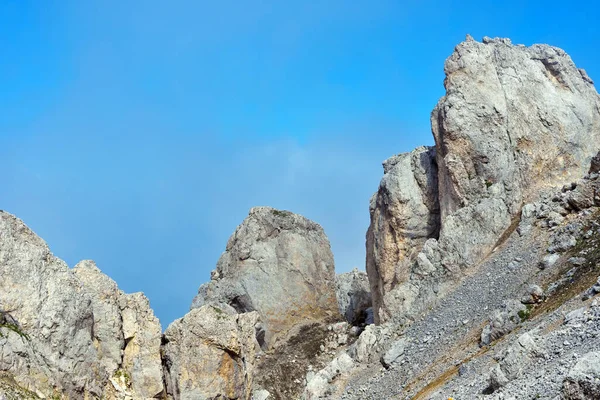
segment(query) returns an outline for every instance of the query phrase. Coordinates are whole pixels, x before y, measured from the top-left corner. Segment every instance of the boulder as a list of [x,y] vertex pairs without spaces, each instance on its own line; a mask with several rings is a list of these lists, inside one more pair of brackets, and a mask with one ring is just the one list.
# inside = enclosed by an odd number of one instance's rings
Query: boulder
[[401,360],[408,342],[406,338],[402,337],[392,343],[388,350],[384,353],[380,360],[382,364],[385,368],[389,368],[395,363]]
[[319,371],[315,373],[313,372],[308,374],[306,379],[307,383],[302,398],[306,400],[313,400],[320,399],[330,394],[334,386],[330,383],[340,376],[350,371],[355,365],[354,361],[345,351],[332,360],[329,364]]
[[499,389],[518,377],[524,372],[532,368],[530,364],[538,358],[543,356],[543,352],[536,344],[533,336],[529,333],[525,333],[517,338],[516,342],[503,352],[499,359],[497,364],[490,370],[489,381],[491,391]]
[[545,299],[545,295],[543,289],[537,285],[533,284],[529,285],[525,293],[521,299],[521,303],[526,304],[534,304],[541,303]]
[[590,352],[581,357],[571,369],[563,383],[563,393],[566,400],[591,400],[600,398],[600,352]]
[[481,345],[488,345],[514,330],[522,321],[528,317],[529,313],[527,307],[520,302],[515,300],[507,300],[501,309],[494,310],[490,316],[488,324],[483,329],[481,335]]
[[578,69],[563,50],[547,45],[513,46],[508,39],[486,39],[481,43],[468,37],[445,62],[445,95],[433,110],[431,117],[435,148],[420,148],[411,153],[396,156],[384,165],[384,176],[370,206],[371,222],[367,235],[367,270],[371,286],[376,322],[418,314],[450,290],[466,269],[476,265],[510,234],[521,211],[522,204],[534,202],[542,189],[563,186],[586,174],[600,141],[600,99],[590,79]]
[[591,207],[600,205],[600,179],[597,172],[596,172],[578,181],[576,187],[566,193],[564,199],[570,208],[576,211],[587,209]]
[[213,305],[205,305],[199,308],[193,309],[182,318],[175,321],[165,330],[163,351],[166,374],[167,393],[175,400],[243,399],[247,400],[251,398],[254,373],[254,364],[258,345],[255,338],[255,326],[259,318],[258,312],[231,315]]
[[344,316],[347,322],[353,325],[359,325],[367,323],[368,315],[367,311],[371,306],[371,297],[368,277],[366,273],[355,268],[350,272],[344,273],[336,275],[336,294],[340,313]]
[[358,338],[348,349],[348,354],[357,362],[367,364],[375,361],[379,359],[380,355],[383,351],[385,346],[389,341],[392,334],[390,326],[380,325],[368,325]]
[[249,215],[236,230],[229,240],[225,251],[220,258],[209,282],[201,286],[192,304],[192,309],[208,304],[227,304],[240,313],[255,311],[259,313],[264,324],[264,338],[261,333],[262,346],[269,347],[296,325],[309,322],[328,322],[340,318],[336,299],[334,261],[329,242],[321,226],[299,215],[266,207],[251,208]]
[[541,261],[539,262],[539,266],[542,270],[543,269],[549,268],[555,265],[560,258],[560,256],[561,255],[553,253],[555,254],[549,254],[545,255]]

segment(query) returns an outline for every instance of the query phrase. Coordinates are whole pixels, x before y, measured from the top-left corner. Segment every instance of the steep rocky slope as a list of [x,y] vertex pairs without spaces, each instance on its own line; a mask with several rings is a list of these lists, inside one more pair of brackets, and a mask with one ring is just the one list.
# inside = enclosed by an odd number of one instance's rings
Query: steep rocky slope
[[[560,190],[526,206],[518,228],[483,262],[477,272],[465,278],[457,288],[407,328],[387,323],[380,328],[392,331],[391,338],[385,342],[369,367],[347,369],[339,389],[332,385],[328,391],[340,390],[338,395],[331,398],[360,399],[445,399],[450,398],[531,399],[535,398],[550,399],[562,398],[575,387],[585,385],[586,380],[598,378],[593,371],[581,372],[577,365],[587,363],[587,353],[600,351],[597,300],[594,296],[600,291],[596,281],[600,274],[600,184],[597,174],[593,174],[575,182],[575,189]],[[581,193],[594,193],[592,205],[581,208],[572,207],[574,197],[581,199]],[[521,305],[515,313],[507,312],[515,303]],[[494,332],[493,341],[486,341],[486,332]],[[565,398],[597,399],[573,395]]]
[[381,183],[370,203],[371,222],[366,237],[366,274],[356,270],[336,277],[329,241],[319,225],[299,215],[266,207],[253,208],[231,237],[208,283],[201,286],[189,312],[162,331],[143,293],[126,294],[91,261],[82,261],[72,269],[52,254],[45,243],[18,218],[0,211],[0,398],[105,399],[398,399],[600,399],[600,218],[600,99],[590,78],[561,50],[547,45],[515,46],[506,39],[484,39],[482,44],[468,37],[446,61],[446,94],[431,113],[435,147],[424,147],[386,159]]
[[367,266],[372,288],[376,321],[412,319],[449,292],[467,271],[485,258],[519,215],[523,204],[535,200],[543,189],[560,186],[583,176],[587,171],[600,143],[600,98],[585,71],[578,69],[563,50],[546,45],[515,46],[507,39],[485,39],[480,43],[468,37],[445,62],[446,94],[433,110],[431,119],[435,148],[419,148],[412,153],[394,157],[384,163],[384,177],[371,205],[371,223],[367,237]]
[[[481,398],[577,398],[597,398],[595,351],[599,351],[595,303],[588,299],[600,290],[600,286],[593,286],[599,274],[597,250],[599,193],[598,164],[600,141],[600,99],[585,71],[577,69],[563,51],[546,45],[512,46],[507,39],[485,39],[481,44],[468,37],[446,62],[446,93],[432,113],[432,125],[436,146],[396,156],[384,162],[384,177],[371,203],[371,225],[367,234],[367,265],[379,327],[366,330],[355,344],[329,364],[341,366],[326,384],[305,393],[310,398],[378,399]],[[358,359],[358,349],[368,347],[369,359]],[[350,356],[351,362],[339,363]]]

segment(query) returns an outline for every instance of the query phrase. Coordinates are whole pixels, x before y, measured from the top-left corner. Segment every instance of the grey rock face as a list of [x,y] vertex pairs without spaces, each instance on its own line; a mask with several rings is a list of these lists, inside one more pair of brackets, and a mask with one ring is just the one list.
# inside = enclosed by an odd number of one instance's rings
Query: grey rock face
[[114,281],[100,271],[94,262],[90,260],[80,261],[72,270],[83,284],[92,302],[93,318],[94,326],[92,339],[98,351],[98,357],[108,375],[112,376],[122,363],[122,351],[124,347],[123,328],[119,301],[122,294]]
[[167,372],[166,378],[168,394],[175,400],[250,399],[252,391],[253,375],[255,356],[258,345],[255,338],[255,326],[259,317],[257,312],[231,315],[212,305],[207,305],[192,310],[182,318],[173,322],[166,330],[164,350]]
[[371,223],[368,230],[366,239],[367,253],[366,267],[370,282],[376,323],[388,318],[390,311],[384,296],[396,285],[407,281],[410,277],[411,263],[428,238],[437,237],[439,230],[439,213],[436,153],[433,147],[420,147],[412,152],[395,156],[383,162],[384,174],[377,192],[371,200],[370,209]]
[[21,387],[42,393],[52,393],[53,387],[76,398],[84,393],[99,396],[102,392],[102,387],[107,378],[106,370],[100,361],[94,345],[92,332],[94,321],[91,298],[82,290],[82,284],[63,261],[53,256],[44,241],[37,236],[19,219],[5,212],[0,212],[0,278],[1,307],[4,312],[8,310],[31,340],[25,340],[17,335],[9,334],[0,339],[1,370],[11,372]]
[[159,322],[150,308],[149,301],[142,293],[126,294],[119,290],[115,282],[99,270],[93,261],[86,260],[77,264],[73,270],[91,297],[94,319],[93,342],[98,351],[98,358],[111,378],[120,372],[129,377],[126,387],[133,396],[144,398],[155,397],[163,392],[162,365],[160,351],[162,330]]
[[600,398],[600,352],[590,352],[582,357],[570,371],[563,385],[564,395],[567,400],[588,400]]
[[251,208],[249,215],[230,238],[225,251],[220,258],[210,282],[201,286],[191,308],[196,308],[206,304],[227,304],[239,312],[257,311],[265,325],[264,341],[263,345],[270,346],[293,326],[301,322],[333,320],[339,316],[335,292],[335,282],[334,263],[329,242],[322,228],[317,224],[299,215],[266,207]]
[[82,261],[72,270],[62,261],[53,256],[45,243],[17,218],[5,212],[0,212],[0,233],[1,309],[9,312],[29,340],[13,333],[0,338],[0,370],[7,371],[13,375],[19,386],[46,396],[51,396],[57,392],[74,398],[112,396],[114,387],[111,381],[118,372],[129,377],[121,389],[133,398],[150,398],[163,392],[160,351],[161,327],[150,309],[147,299],[140,293],[128,295],[119,290],[115,282],[102,273],[92,261]]
[[440,100],[432,114],[432,126],[436,143],[440,168],[440,188],[446,198],[441,206],[443,218],[458,209],[488,197],[502,198],[510,215],[515,215],[522,200],[530,198],[544,185],[561,185],[585,174],[596,149],[600,119],[598,108],[599,98],[592,84],[585,80],[570,58],[563,50],[545,45],[526,47],[513,46],[502,40],[491,40],[486,43],[467,41],[459,44],[445,65],[447,95]]
[[161,325],[151,309],[147,297],[142,293],[125,294],[120,300],[121,313],[123,324],[123,335],[126,343],[123,355],[122,368],[130,375],[132,392],[143,398],[156,397],[164,391],[161,355],[161,342],[162,332]]
[[[446,93],[432,112],[431,121],[436,147],[425,151],[436,156],[429,162],[431,174],[424,174],[422,168],[407,160],[423,153],[423,149],[401,156],[387,167],[379,189],[371,204],[371,223],[367,236],[367,264],[377,323],[394,317],[414,316],[452,288],[451,280],[461,277],[465,269],[474,266],[490,253],[521,211],[521,204],[534,200],[542,188],[562,186],[586,174],[600,139],[600,99],[590,79],[578,69],[563,50],[546,45],[514,46],[506,39],[487,39],[480,43],[470,38],[458,45],[445,64]],[[423,176],[437,188],[415,184]]]
[[347,322],[353,325],[359,325],[367,322],[368,316],[367,310],[370,308],[372,303],[368,278],[367,274],[355,268],[350,272],[339,274],[336,277],[336,294],[340,313],[345,317]]

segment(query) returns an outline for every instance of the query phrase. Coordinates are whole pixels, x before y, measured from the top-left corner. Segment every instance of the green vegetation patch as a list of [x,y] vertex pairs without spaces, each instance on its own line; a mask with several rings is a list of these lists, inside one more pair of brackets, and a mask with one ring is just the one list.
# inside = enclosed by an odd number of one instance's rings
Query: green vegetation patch
[[272,214],[279,217],[289,217],[293,215],[293,213],[289,211],[283,210],[278,210],[275,209],[271,210]]

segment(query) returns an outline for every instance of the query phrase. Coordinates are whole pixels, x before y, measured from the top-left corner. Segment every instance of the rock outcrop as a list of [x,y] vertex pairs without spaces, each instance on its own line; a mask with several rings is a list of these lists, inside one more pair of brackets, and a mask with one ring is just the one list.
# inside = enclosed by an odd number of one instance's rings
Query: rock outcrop
[[82,283],[91,299],[94,319],[93,340],[99,359],[109,376],[122,375],[127,377],[124,387],[120,388],[125,393],[129,393],[142,398],[154,398],[164,393],[161,355],[160,351],[162,331],[160,323],[151,310],[149,302],[143,293],[126,294],[119,290],[116,283],[100,271],[93,261],[86,260],[77,264],[73,270]]
[[[10,373],[21,388],[47,397],[62,394],[75,398],[111,396],[118,399],[120,394],[137,398],[149,398],[163,394],[162,369],[160,353],[161,328],[144,295],[140,293],[128,295],[118,289],[116,283],[105,275],[90,261],[83,261],[72,270],[61,260],[53,256],[45,242],[37,236],[19,219],[5,212],[0,212],[0,306],[4,313],[8,313],[21,335],[9,332],[0,336],[0,370]],[[119,382],[118,376],[128,377]]]
[[[164,334],[143,293],[126,294],[90,260],[82,261],[72,269],[52,255],[47,245],[18,219],[8,213],[0,212],[0,357],[0,371],[8,374],[6,387],[12,392],[22,391],[48,397],[127,399],[171,398],[176,399],[250,399],[260,347],[270,345],[292,328],[309,327],[319,332],[328,332],[326,323],[340,319],[336,298],[333,258],[328,241],[321,227],[303,217],[288,212],[263,207],[254,209],[231,238],[210,283],[202,287],[192,309],[187,315],[171,324]],[[356,313],[364,311],[364,299],[354,292],[351,301]],[[288,346],[297,346],[305,337],[296,335]],[[311,346],[318,351],[321,341],[312,339]],[[360,283],[350,282],[350,289],[366,286]]]
[[374,322],[369,320],[369,315],[372,314],[371,310],[372,302],[368,278],[366,273],[354,268],[352,271],[336,275],[336,294],[340,313],[344,316],[347,322],[354,325],[368,324]]
[[515,300],[507,300],[501,309],[494,310],[490,316],[488,324],[482,329],[481,340],[482,345],[487,345],[500,338],[513,330],[526,318],[528,311],[527,307],[520,302]]
[[220,258],[209,282],[201,286],[191,308],[200,307],[208,303],[221,308],[232,308],[241,313],[255,311],[259,313],[264,324],[264,332],[259,335],[261,346],[271,347],[277,339],[284,335],[293,327],[302,323],[330,321],[338,318],[339,314],[335,292],[335,281],[334,262],[329,242],[322,228],[317,224],[299,215],[266,207],[251,208],[249,215],[236,230],[229,240],[225,251]]
[[166,369],[167,392],[175,400],[245,399],[249,400],[252,392],[253,372],[256,352],[259,347],[255,337],[255,326],[259,317],[257,312],[239,314],[229,313],[215,306],[206,305],[191,311],[182,318],[175,321],[169,326],[164,335],[164,353]]
[[[513,46],[507,39],[484,39],[481,44],[468,37],[446,62],[446,93],[432,113],[432,129],[436,144],[392,157],[384,162],[384,177],[370,204],[371,224],[367,233],[367,276],[357,270],[335,277],[332,251],[321,226],[301,216],[267,207],[253,208],[231,237],[208,283],[201,286],[189,312],[163,333],[143,293],[126,294],[90,260],[83,261],[70,270],[21,220],[0,210],[0,399],[32,398],[146,400],[153,399],[190,400],[422,398],[435,399],[487,397],[494,399],[544,398],[591,399],[600,397],[600,152],[600,99],[585,71],[577,69],[564,51],[547,45]],[[377,325],[370,323],[374,304]]]
[[25,389],[47,395],[52,395],[55,389],[74,398],[82,397],[86,394],[99,397],[108,378],[105,366],[100,362],[97,351],[93,344],[93,330],[94,318],[91,299],[85,292],[79,280],[63,261],[53,256],[44,241],[37,236],[19,219],[5,212],[0,212],[0,298],[2,310],[10,313],[21,331],[28,335],[29,341],[18,335],[9,333],[0,338],[1,360],[0,369],[11,373],[18,384]]
[[468,37],[445,62],[445,95],[433,110],[431,118],[435,149],[420,148],[411,153],[394,157],[384,163],[384,177],[371,204],[371,223],[367,236],[367,266],[377,322],[414,317],[446,293],[468,268],[475,266],[486,257],[509,231],[520,214],[522,205],[533,200],[546,188],[559,187],[586,174],[600,142],[600,98],[585,71],[578,69],[563,50],[546,45],[513,46],[508,39],[484,39],[482,44]]
[[371,223],[368,229],[366,243],[367,249],[366,268],[369,279],[373,301],[375,322],[388,319],[393,311],[403,306],[391,296],[384,297],[397,286],[408,283],[412,266],[412,262],[427,239],[438,236],[440,224],[439,215],[437,169],[435,148],[421,147],[410,153],[397,155],[383,162],[384,172],[378,191],[371,199],[370,208]]
[[567,400],[588,400],[600,398],[600,352],[591,352],[583,356],[569,372],[564,384],[564,395]]

